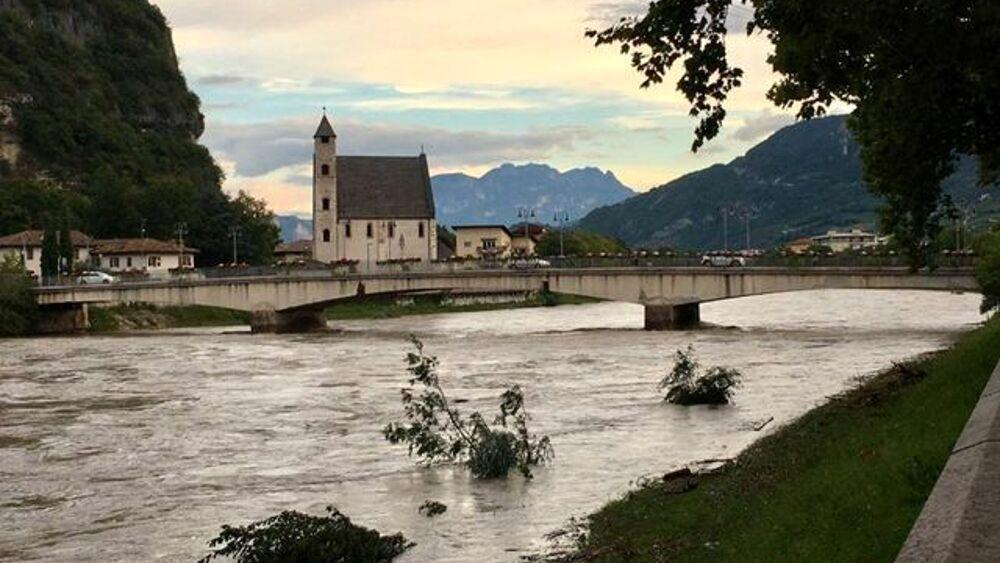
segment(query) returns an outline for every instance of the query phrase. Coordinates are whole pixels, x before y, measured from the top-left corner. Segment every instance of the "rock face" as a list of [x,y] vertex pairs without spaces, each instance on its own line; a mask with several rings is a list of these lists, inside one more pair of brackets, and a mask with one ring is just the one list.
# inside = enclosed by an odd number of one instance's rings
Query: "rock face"
[[[189,91],[179,70],[170,32],[160,11],[145,0],[89,0],[81,3],[52,0],[0,0],[0,157],[5,163],[0,172],[20,177],[36,177],[41,170],[67,183],[91,172],[94,165],[120,166],[125,159],[142,160],[140,151],[159,143],[145,136],[155,134],[191,143],[203,133],[204,123],[197,97]],[[215,167],[209,159],[200,166]]]
[[478,224],[511,224],[519,221],[517,207],[529,207],[535,210],[537,222],[551,223],[556,211],[569,212],[571,220],[579,219],[594,208],[619,202],[635,193],[621,183],[610,171],[604,172],[596,168],[582,168],[561,172],[547,165],[537,164],[519,165],[505,164],[477,178],[463,174],[443,174],[432,178],[438,223],[443,225]]
[[[724,245],[723,208],[730,206],[751,209],[751,246],[764,248],[801,237],[817,235],[834,228],[848,228],[860,223],[874,227],[879,202],[869,193],[863,180],[858,146],[847,128],[845,116],[835,116],[796,124],[783,129],[730,163],[717,165],[687,175],[618,204],[595,210],[581,221],[580,227],[622,239],[631,246],[668,247],[687,249],[721,249]],[[1000,208],[1000,193],[982,202],[980,197],[989,194],[976,186],[976,165],[970,158],[959,162],[955,175],[945,183],[945,189],[959,204],[977,204],[981,221],[988,211]],[[745,244],[745,221],[738,213],[728,215],[728,248],[743,248]]]

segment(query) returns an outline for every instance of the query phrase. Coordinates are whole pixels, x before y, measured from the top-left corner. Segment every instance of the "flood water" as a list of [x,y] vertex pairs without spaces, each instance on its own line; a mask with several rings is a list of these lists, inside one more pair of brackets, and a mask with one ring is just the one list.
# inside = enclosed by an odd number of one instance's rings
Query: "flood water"
[[[332,323],[342,334],[253,337],[217,329],[95,337],[0,341],[0,561],[196,561],[224,523],[243,524],[290,508],[317,514],[332,503],[357,522],[387,532],[401,531],[419,545],[398,561],[512,561],[545,545],[544,535],[625,492],[634,480],[698,460],[732,457],[754,440],[890,362],[944,346],[979,322],[978,296],[927,292],[817,291],[739,299],[703,305],[702,320],[730,327],[686,333],[642,332],[642,307],[617,303]],[[399,388],[405,383],[404,358],[408,334],[415,333],[441,361],[443,382],[452,398],[470,399],[461,410],[479,409],[492,419],[500,391],[513,382],[522,385],[536,432],[550,435],[557,458],[528,482],[515,474],[505,481],[476,482],[460,467],[421,468],[379,434],[383,425],[400,417]],[[720,408],[668,406],[661,401],[654,384],[670,366],[673,351],[693,343],[703,364],[739,367],[746,377],[733,405]],[[429,498],[447,504],[448,512],[432,520],[417,514],[417,507]],[[776,418],[762,433],[753,431],[754,422]]]

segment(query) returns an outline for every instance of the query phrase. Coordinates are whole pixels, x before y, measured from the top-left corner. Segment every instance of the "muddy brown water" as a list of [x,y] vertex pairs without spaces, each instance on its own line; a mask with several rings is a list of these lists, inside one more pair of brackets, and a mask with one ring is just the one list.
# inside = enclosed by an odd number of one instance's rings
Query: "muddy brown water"
[[[398,561],[510,561],[545,547],[545,534],[621,495],[638,479],[702,459],[732,457],[752,441],[893,361],[943,347],[979,322],[977,295],[882,291],[817,291],[747,298],[704,305],[703,320],[726,327],[687,333],[642,332],[642,307],[617,303],[333,323],[339,334],[253,337],[236,328],[72,338],[0,341],[0,561],[196,561],[223,523],[243,524],[290,508],[317,514],[333,503],[357,522],[387,532],[400,531],[419,545]],[[523,386],[535,431],[551,436],[557,458],[528,482],[516,475],[504,481],[476,482],[460,467],[423,468],[380,436],[382,425],[400,416],[399,391],[405,377],[403,360],[410,332],[422,337],[429,352],[441,357],[443,379],[452,397],[470,400],[460,408],[493,414],[498,393],[511,382]],[[669,367],[673,350],[693,343],[702,362],[740,368],[746,377],[733,406],[676,408],[660,402],[655,383]],[[447,512],[431,520],[416,509],[428,498],[448,505]],[[754,432],[754,424],[775,417],[763,432]]]

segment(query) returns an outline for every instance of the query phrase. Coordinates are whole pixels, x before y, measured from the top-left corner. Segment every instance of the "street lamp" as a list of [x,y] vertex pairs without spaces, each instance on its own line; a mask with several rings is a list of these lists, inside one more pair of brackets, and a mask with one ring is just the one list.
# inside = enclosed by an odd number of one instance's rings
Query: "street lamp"
[[233,263],[234,265],[238,264],[238,240],[241,234],[242,230],[241,226],[232,226],[229,230],[229,236],[232,240],[233,248]]
[[179,222],[176,226],[176,231],[179,243],[179,269],[184,269],[184,237],[188,232],[188,226],[186,222]]
[[[518,216],[522,221],[524,225],[524,235],[527,240],[529,234],[529,220],[535,218],[536,214],[534,208],[524,206],[520,206],[517,208],[518,212]],[[523,253],[527,254],[527,248],[526,246]]]
[[555,212],[553,219],[558,226],[560,235],[560,258],[565,258],[564,245],[564,232],[566,223],[569,221],[570,217],[568,212],[563,211],[561,212]]

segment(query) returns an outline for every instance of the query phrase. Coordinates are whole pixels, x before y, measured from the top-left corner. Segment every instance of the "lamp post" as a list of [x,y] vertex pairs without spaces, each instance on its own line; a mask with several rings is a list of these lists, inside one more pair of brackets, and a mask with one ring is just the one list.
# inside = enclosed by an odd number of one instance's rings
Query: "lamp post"
[[[520,206],[517,208],[518,212],[518,216],[522,221],[524,225],[524,235],[527,240],[529,234],[529,220],[535,218],[536,214],[534,208],[524,206]],[[527,254],[527,247],[525,247],[524,254]]]
[[234,265],[238,264],[238,240],[241,234],[242,230],[241,226],[232,226],[229,230],[229,236],[232,240],[233,248],[233,263]]
[[563,211],[554,213],[553,221],[559,226],[560,240],[560,258],[565,258],[564,245],[564,232],[566,223],[569,221],[570,217],[568,212]]
[[184,264],[184,237],[188,232],[188,227],[186,222],[179,222],[176,227],[176,231],[178,236],[179,246],[179,269],[183,270]]

